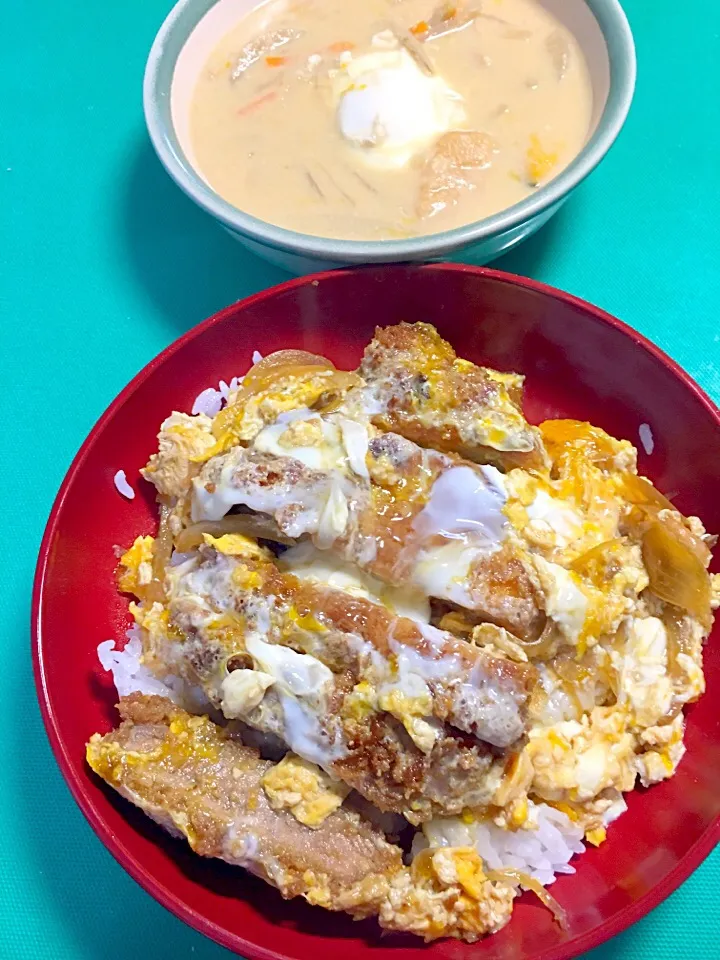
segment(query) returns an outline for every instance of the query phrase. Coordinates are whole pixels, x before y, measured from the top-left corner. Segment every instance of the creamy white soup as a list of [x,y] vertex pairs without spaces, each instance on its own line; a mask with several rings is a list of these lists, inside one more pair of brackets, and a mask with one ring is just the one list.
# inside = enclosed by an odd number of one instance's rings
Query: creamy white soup
[[524,199],[566,167],[581,150],[588,134],[592,107],[592,93],[587,68],[576,39],[538,2],[523,0],[445,3],[427,0],[269,0],[246,16],[218,43],[201,72],[191,102],[190,132],[195,164],[212,188],[229,202],[264,221],[309,234],[346,239],[394,239],[442,231],[482,219]]

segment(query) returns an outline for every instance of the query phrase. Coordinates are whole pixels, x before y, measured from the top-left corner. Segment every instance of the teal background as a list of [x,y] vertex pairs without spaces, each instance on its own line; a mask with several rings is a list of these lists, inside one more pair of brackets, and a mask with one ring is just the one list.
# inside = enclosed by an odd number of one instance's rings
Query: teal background
[[[57,770],[44,735],[32,683],[28,626],[31,582],[40,537],[56,490],[81,441],[110,401],[139,368],[182,332],[228,303],[285,279],[285,275],[249,255],[184,197],[162,171],[146,139],[141,108],[141,78],[147,51],[170,4],[156,0],[128,0],[112,4],[76,0],[20,2],[4,5],[0,38],[0,378],[3,402],[1,454],[4,546],[0,571],[0,731],[0,956],[31,960],[142,957],[218,960],[229,955],[173,918],[129,879],[100,844],[76,808]],[[559,286],[600,305],[639,329],[680,362],[718,402],[720,395],[718,176],[720,165],[720,14],[715,0],[626,0],[638,47],[639,85],[627,127],[606,161],[539,235],[496,265]],[[673,896],[625,934],[589,955],[593,960],[675,960],[693,955],[716,957],[720,854],[717,850]]]

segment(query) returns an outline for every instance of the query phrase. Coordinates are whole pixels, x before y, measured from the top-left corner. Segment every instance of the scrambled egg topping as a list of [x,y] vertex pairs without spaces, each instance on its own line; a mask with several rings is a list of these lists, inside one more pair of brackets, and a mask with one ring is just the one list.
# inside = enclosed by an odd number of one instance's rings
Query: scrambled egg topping
[[196,469],[196,461],[204,459],[216,443],[212,431],[213,421],[202,413],[194,416],[175,412],[163,422],[158,438],[159,452],[153,455],[142,472],[143,476],[155,485],[160,493],[172,497],[183,497],[187,492],[190,481]]
[[626,640],[623,651],[611,651],[611,658],[618,675],[618,706],[628,706],[634,726],[650,727],[657,723],[670,709],[673,693],[672,683],[667,673],[667,636],[663,622],[654,616],[643,619],[633,618],[625,628]]
[[[605,839],[604,817],[612,794],[632,790],[638,778],[644,786],[672,776],[683,755],[683,719],[676,707],[703,694],[702,646],[716,582],[705,571],[709,557],[704,530],[697,518],[683,519],[650,483],[635,473],[635,449],[626,441],[617,441],[597,428],[574,421],[549,421],[540,428],[552,462],[549,475],[513,470],[505,478],[509,496],[505,512],[535,574],[552,629],[546,628],[538,660],[542,682],[530,706],[533,719],[526,746],[514,757],[497,792],[498,820],[511,829],[527,824],[527,797],[553,804],[584,826],[588,842],[598,844]],[[474,642],[498,654],[520,660],[524,651],[498,629],[484,625],[473,629]]]
[[361,723],[377,711],[384,711],[397,718],[403,725],[416,746],[425,754],[430,753],[439,736],[440,728],[432,718],[433,707],[430,691],[421,679],[417,678],[418,683],[403,686],[402,682],[384,683],[379,689],[367,680],[360,681],[344,699],[343,708],[343,716]]
[[632,789],[635,778],[633,736],[627,731],[627,716],[621,711],[598,707],[579,721],[566,721],[545,729],[534,729],[530,731],[526,753],[532,766],[532,791],[544,799],[554,801],[566,800],[583,802],[591,799],[611,786],[623,791]]
[[[214,419],[212,426],[214,442],[196,458],[204,461],[239,444],[245,445],[252,440],[267,426],[275,423],[281,414],[305,408],[331,410],[346,393],[360,382],[357,375],[336,370],[328,361],[306,354],[307,363],[297,363],[297,357],[288,357],[287,364],[268,358],[251,371],[235,394],[230,396],[228,404]],[[283,350],[281,353],[296,354],[300,352]]]
[[153,575],[152,566],[154,538],[150,536],[138,536],[131,547],[120,557],[117,579],[119,589],[124,593],[142,596],[143,588],[150,584]]
[[263,777],[262,782],[264,790],[272,807],[277,810],[286,809],[300,822],[311,828],[318,828],[331,813],[338,809],[349,792],[349,787],[331,778],[318,767],[292,753],[288,753],[279,763],[271,768]]
[[395,686],[379,694],[377,704],[380,710],[384,710],[400,720],[415,744],[424,753],[430,753],[439,735],[439,730],[437,725],[424,718],[430,717],[432,713],[432,701],[429,689],[420,690],[413,695],[409,695]]
[[221,689],[222,693],[221,708],[224,716],[231,719],[244,716],[262,702],[266,692],[275,682],[275,677],[260,670],[252,669],[238,669],[229,673],[222,682]]
[[242,534],[236,533],[224,534],[217,538],[205,532],[203,538],[205,544],[228,556],[240,557],[253,560],[270,560],[273,556],[270,550],[251,538]]
[[484,935],[498,931],[510,920],[515,892],[510,884],[491,881],[484,871],[482,859],[474,848],[451,847],[434,850],[425,850],[415,857],[409,874],[401,874],[393,881],[387,901],[381,908],[381,924],[420,935],[427,941],[443,936],[456,936],[473,943]]

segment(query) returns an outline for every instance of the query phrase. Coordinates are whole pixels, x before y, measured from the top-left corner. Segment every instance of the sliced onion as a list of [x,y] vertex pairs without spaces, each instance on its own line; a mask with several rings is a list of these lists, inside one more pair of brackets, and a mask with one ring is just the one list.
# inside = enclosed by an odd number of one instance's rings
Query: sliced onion
[[574,699],[581,712],[589,713],[595,705],[595,690],[597,676],[595,670],[591,671],[576,660],[565,656],[561,656],[552,661],[552,668],[560,680],[567,695]]
[[539,637],[535,640],[526,641],[511,633],[512,639],[520,645],[530,661],[540,660],[545,661],[554,654],[556,647],[556,633],[553,621],[549,618],[547,618],[542,632]]
[[555,919],[562,929],[568,930],[568,918],[565,910],[558,902],[535,878],[524,872],[514,868],[504,868],[495,870],[486,871],[486,876],[490,881],[502,883],[514,887],[520,886],[534,893],[553,914]]
[[170,560],[173,548],[173,540],[170,523],[171,508],[164,503],[160,507],[160,518],[158,531],[153,543],[152,566],[152,579],[145,590],[145,597],[152,603],[157,602],[162,603],[166,602],[165,581],[165,572]]
[[676,511],[676,507],[661,493],[654,486],[650,481],[641,476],[629,473],[622,475],[620,491],[626,500],[633,504],[641,506],[649,506]]
[[690,627],[689,622],[680,614],[671,610],[666,610],[663,616],[663,622],[666,630],[668,658],[668,669],[671,676],[676,679],[682,672],[678,664],[678,654],[690,654],[691,644]]
[[412,876],[414,881],[420,881],[424,879],[428,879],[434,876],[434,872],[432,864],[432,858],[439,848],[435,847],[428,847],[419,851],[413,858],[410,867]]
[[608,566],[611,559],[618,551],[622,545],[622,541],[619,537],[611,540],[604,541],[591,548],[573,560],[570,565],[571,569],[575,572],[591,581],[597,588],[602,589],[608,578]]
[[324,412],[336,405],[348,390],[361,384],[361,380],[357,374],[338,370],[326,359],[304,351],[292,350],[283,350],[267,356],[253,366],[243,380],[242,384],[233,401],[214,418],[212,428],[213,435],[219,440],[232,433],[238,416],[242,419],[244,406],[250,398],[287,379],[302,380],[325,374],[318,397],[310,406],[317,410],[320,397],[327,397],[327,403],[322,405]]
[[603,430],[587,422],[568,419],[562,420],[548,420],[541,423],[539,428],[553,461],[567,449],[582,450],[584,457],[594,463],[607,466],[606,461],[615,457],[617,442]]
[[285,376],[300,376],[336,370],[335,366],[324,357],[300,350],[288,349],[275,352],[265,357],[252,367],[243,379],[242,388],[257,392],[265,388],[272,382]]
[[291,545],[297,542],[282,533],[272,518],[258,514],[232,514],[218,521],[210,521],[200,522],[187,527],[179,533],[175,539],[175,549],[182,553],[188,552],[203,543],[203,534],[208,534],[216,538],[229,534],[241,534],[255,539],[260,538]]
[[696,618],[707,628],[711,620],[710,604],[711,600],[711,587],[709,575],[693,541],[697,541],[690,532],[682,528],[688,537],[683,537],[678,528],[670,529],[667,522],[655,520],[650,524],[643,537],[642,549],[643,559],[649,578],[651,591],[660,599],[686,611]]

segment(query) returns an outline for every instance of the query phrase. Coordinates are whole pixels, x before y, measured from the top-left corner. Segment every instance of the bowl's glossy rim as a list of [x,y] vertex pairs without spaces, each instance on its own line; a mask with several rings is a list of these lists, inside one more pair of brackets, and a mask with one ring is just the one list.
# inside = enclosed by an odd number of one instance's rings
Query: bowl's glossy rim
[[170,106],[170,90],[177,57],[192,30],[217,0],[178,0],[164,21],[151,47],[144,76],[143,100],[146,123],[155,151],[169,174],[186,194],[232,232],[282,252],[349,264],[372,263],[428,258],[441,259],[456,250],[508,232],[534,219],[561,202],[604,158],[623,127],[633,98],[637,69],[635,47],[629,23],[619,0],[582,0],[589,8],[597,21],[606,43],[610,68],[610,87],[606,104],[594,134],[575,159],[556,177],[530,197],[488,218],[444,232],[403,240],[358,241],[327,238],[297,232],[263,221],[240,210],[219,196],[198,174],[183,152],[173,128]]
[[[330,279],[343,271],[326,271],[321,273],[293,279],[253,295],[224,309],[185,333],[154,358],[129,382],[94,425],[71,464],[54,502],[41,543],[33,587],[31,618],[31,636],[34,676],[41,713],[54,756],[75,800],[96,834],[120,865],[156,900],[180,919],[216,942],[255,960],[297,960],[230,933],[183,902],[143,866],[107,826],[95,807],[84,779],[76,774],[50,703],[45,668],[42,614],[44,586],[64,500],[95,441],[121,406],[170,356],[243,306],[255,306],[277,295]],[[532,960],[571,960],[579,954],[600,945],[644,916],[671,894],[701,863],[720,840],[720,819],[718,815],[665,878],[644,895],[595,928],[565,944],[548,949]],[[694,380],[671,358],[650,341],[627,324],[584,300],[540,282],[489,268],[457,264],[425,264],[402,268],[428,272],[473,274],[523,288],[556,299],[580,310],[592,321],[614,328],[665,367],[706,410],[720,428],[720,411]],[[353,273],[379,270],[371,266],[353,269]]]

